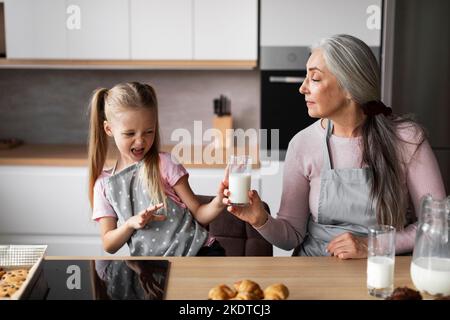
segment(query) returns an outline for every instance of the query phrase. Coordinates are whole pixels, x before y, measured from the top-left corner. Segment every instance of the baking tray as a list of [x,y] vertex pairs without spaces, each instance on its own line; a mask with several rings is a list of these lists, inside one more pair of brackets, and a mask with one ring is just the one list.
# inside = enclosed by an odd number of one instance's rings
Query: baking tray
[[47,249],[47,245],[0,245],[0,267],[4,269],[5,271],[22,268],[28,269],[28,276],[19,289],[10,297],[2,298],[0,296],[0,300],[18,300],[27,298],[41,271],[42,267],[42,261],[45,255]]

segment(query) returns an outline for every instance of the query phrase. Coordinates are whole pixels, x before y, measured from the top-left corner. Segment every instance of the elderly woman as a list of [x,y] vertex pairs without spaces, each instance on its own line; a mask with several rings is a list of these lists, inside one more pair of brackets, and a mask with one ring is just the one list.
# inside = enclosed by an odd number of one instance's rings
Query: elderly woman
[[[411,120],[391,114],[391,110],[380,101],[380,82],[377,62],[369,47],[359,39],[348,35],[336,35],[321,41],[313,50],[307,64],[307,76],[300,88],[300,93],[304,95],[310,116],[320,119],[294,136],[289,145],[284,166],[283,189],[280,210],[276,218],[271,217],[264,209],[256,191],[249,191],[250,205],[246,207],[229,206],[228,211],[250,224],[271,243],[285,250],[296,248],[295,254],[313,256],[333,255],[343,259],[367,257],[367,227],[375,223],[393,225],[397,228],[396,247],[397,254],[409,252],[413,249],[417,224],[412,223],[420,207],[420,198],[427,193],[439,198],[445,197],[444,186],[437,162],[420,126]],[[229,190],[225,190],[225,196],[229,196]],[[225,198],[224,203],[229,204],[229,200]]]

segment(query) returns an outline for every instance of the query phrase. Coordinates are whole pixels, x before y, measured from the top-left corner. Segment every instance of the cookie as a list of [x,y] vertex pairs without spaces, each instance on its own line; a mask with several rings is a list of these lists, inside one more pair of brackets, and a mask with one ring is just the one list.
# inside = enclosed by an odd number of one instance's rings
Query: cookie
[[18,290],[20,286],[15,284],[0,284],[0,298],[3,298],[10,297]]
[[22,282],[27,278],[28,272],[26,269],[15,269],[17,270],[12,270],[8,271],[1,277],[1,281],[5,284],[12,284]]

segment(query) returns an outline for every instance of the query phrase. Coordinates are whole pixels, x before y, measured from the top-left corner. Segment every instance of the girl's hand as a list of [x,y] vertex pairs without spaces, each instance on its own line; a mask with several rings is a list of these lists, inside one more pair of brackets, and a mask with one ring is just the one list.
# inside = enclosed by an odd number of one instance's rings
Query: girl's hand
[[224,193],[227,188],[228,188],[229,182],[229,165],[227,165],[225,169],[224,178],[221,182],[217,193],[217,199],[218,199],[220,204],[224,204],[223,200],[224,198]]
[[221,181],[216,195],[212,202],[213,203],[222,211],[225,206],[225,205],[223,201],[224,197],[224,192],[228,187],[228,178],[229,172],[229,168],[228,164],[225,170],[225,171],[223,180]]
[[230,191],[227,189],[225,189],[223,195],[223,203],[228,205],[227,210],[238,218],[250,224],[256,228],[262,226],[267,221],[268,215],[264,208],[261,200],[256,190],[252,190],[248,192],[249,198],[249,205],[241,207],[242,206],[232,206],[229,199]]
[[222,207],[223,208],[225,204],[224,201],[225,198],[224,195],[225,190],[228,188],[228,180],[224,180],[220,183],[219,187],[216,198],[217,198],[217,203],[221,205]]
[[146,226],[149,222],[154,221],[162,221],[166,219],[166,215],[158,215],[154,213],[165,205],[161,203],[154,206],[150,206],[150,207],[142,211],[136,215],[130,218],[126,221],[127,226],[130,228],[136,229],[141,229]]
[[327,250],[332,256],[336,256],[341,259],[362,258],[367,258],[368,254],[368,241],[367,237],[359,237],[352,234],[348,232],[346,232],[334,238],[327,246]]

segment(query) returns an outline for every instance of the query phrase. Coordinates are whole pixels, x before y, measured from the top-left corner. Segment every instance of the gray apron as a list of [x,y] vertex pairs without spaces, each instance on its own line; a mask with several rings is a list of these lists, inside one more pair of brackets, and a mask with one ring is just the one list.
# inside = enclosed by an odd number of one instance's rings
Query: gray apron
[[[203,245],[208,236],[207,232],[192,216],[187,208],[183,208],[178,205],[168,196],[166,202],[167,206],[158,210],[158,214],[162,214],[166,215],[166,220],[162,221],[152,221],[143,228],[135,231],[127,242],[130,250],[130,254],[134,256],[195,256]],[[105,179],[105,191],[106,197],[112,206],[117,215],[119,220],[119,224],[123,224],[127,220],[150,206],[156,204],[149,196],[147,188],[139,177],[139,172],[143,164],[143,160],[126,168],[120,172]]]
[[307,233],[304,240],[300,246],[294,251],[294,255],[309,256],[325,256],[330,254],[326,252],[326,248],[329,242],[337,236],[345,232],[349,232],[357,236],[367,236],[368,232],[367,227],[376,223],[376,217],[370,199],[370,181],[372,176],[372,172],[369,168],[355,169],[351,168],[347,169],[333,169],[332,164],[328,141],[332,133],[333,127],[332,121],[328,120],[327,130],[323,147],[324,149],[324,164],[321,173],[321,183],[318,208],[318,212],[317,223],[313,220],[311,214],[308,222]]

